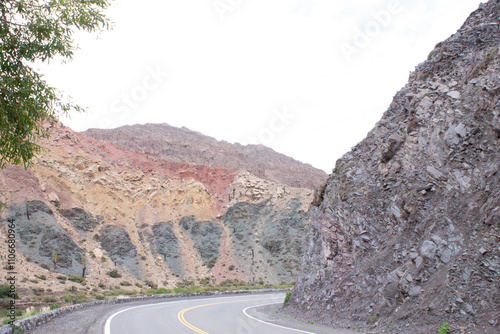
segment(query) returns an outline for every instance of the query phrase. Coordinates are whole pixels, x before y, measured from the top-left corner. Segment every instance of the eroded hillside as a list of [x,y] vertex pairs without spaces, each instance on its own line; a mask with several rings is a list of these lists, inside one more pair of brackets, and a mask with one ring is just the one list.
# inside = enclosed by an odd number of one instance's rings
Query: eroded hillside
[[[312,198],[312,190],[292,187],[261,179],[247,172],[178,162],[172,162],[89,138],[59,124],[53,124],[50,139],[41,144],[47,149],[36,160],[33,168],[28,170],[10,166],[0,173],[0,201],[8,205],[2,210],[2,222],[12,218],[16,225],[18,257],[17,270],[22,277],[18,287],[23,291],[34,286],[32,281],[36,280],[39,288],[55,291],[66,288],[57,277],[61,275],[82,275],[84,262],[87,286],[97,289],[115,286],[124,281],[142,284],[149,281],[169,289],[184,281],[206,280],[216,283],[229,279],[236,279],[251,283],[290,283],[296,279],[302,250],[300,241],[307,222],[305,213]],[[6,251],[6,243],[1,241],[2,254]],[[47,277],[43,281],[35,277]],[[2,241],[7,238],[3,232]],[[53,253],[58,257],[54,262]],[[2,277],[7,273],[3,268]]]

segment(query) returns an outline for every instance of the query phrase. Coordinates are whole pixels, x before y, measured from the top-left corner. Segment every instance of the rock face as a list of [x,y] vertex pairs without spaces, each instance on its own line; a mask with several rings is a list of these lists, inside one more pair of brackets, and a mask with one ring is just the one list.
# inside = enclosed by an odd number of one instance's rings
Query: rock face
[[19,238],[18,245],[27,262],[32,262],[44,268],[53,268],[52,252],[55,251],[57,256],[56,267],[59,272],[69,275],[82,275],[81,254],[85,253],[72,239],[70,235],[58,224],[53,212],[44,202],[38,201],[29,201],[22,205],[10,207],[8,218],[15,221],[17,231]]
[[159,157],[174,162],[187,162],[192,164],[226,168],[238,171],[247,171],[260,178],[293,187],[313,189],[321,184],[328,177],[324,172],[313,167],[299,162],[262,145],[248,145],[232,144],[212,138],[185,128],[177,128],[164,124],[147,124],[141,125],[126,126],[111,130],[99,129],[88,129],[84,134],[95,139],[107,141],[134,151],[140,152]]
[[285,209],[274,205],[269,201],[254,204],[246,202],[240,202],[230,207],[221,219],[227,225],[232,242],[232,248],[235,255],[236,270],[240,270],[242,274],[247,274],[250,270],[250,275],[256,282],[260,281],[264,282],[268,281],[287,282],[294,280],[298,273],[300,256],[302,249],[300,239],[296,236],[301,235],[306,225],[307,220],[305,212],[300,209],[300,201],[295,198],[287,202]]
[[500,332],[500,245],[500,114],[500,0],[491,0],[473,13],[457,33],[438,45],[410,76],[409,83],[397,93],[388,110],[365,139],[340,159],[325,185],[316,191],[301,266],[301,273],[285,311],[307,319],[328,323],[349,324],[356,327],[378,326],[377,332],[435,332],[444,321],[453,329],[481,333]]

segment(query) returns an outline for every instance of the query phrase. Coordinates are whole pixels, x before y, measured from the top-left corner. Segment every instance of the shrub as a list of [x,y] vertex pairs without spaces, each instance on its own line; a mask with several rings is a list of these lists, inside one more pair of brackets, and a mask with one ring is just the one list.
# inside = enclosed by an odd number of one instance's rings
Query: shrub
[[100,282],[99,281],[98,286],[99,288],[104,289],[106,288],[106,285],[104,283]]
[[20,317],[22,313],[21,310],[18,309],[12,310],[5,308],[0,313],[1,316],[3,317],[7,317],[11,315],[11,311],[13,311],[15,316],[18,317]]
[[120,282],[120,285],[123,286],[131,286],[133,285],[129,282],[127,281],[124,281]]
[[67,279],[67,277],[63,275],[60,275],[56,276],[57,279],[62,281],[66,281]]
[[448,334],[449,332],[449,327],[447,323],[443,323],[439,329],[438,332],[440,334]]
[[143,288],[143,286],[140,282],[136,282],[135,285],[135,286],[139,288]]
[[284,300],[284,304],[286,304],[289,300],[291,296],[291,292],[286,292],[285,298]]
[[49,308],[51,309],[49,310],[53,310],[56,309],[60,307],[57,303],[52,303],[54,304],[51,304]]
[[207,268],[211,269],[215,266],[217,259],[218,258],[214,258],[210,259],[207,263]]
[[57,300],[55,296],[51,295],[47,296],[43,296],[42,301],[46,303],[52,302],[51,303],[57,302],[55,301]]
[[48,278],[46,276],[42,274],[43,275],[35,275],[35,277],[41,280],[45,280]]
[[150,280],[148,280],[147,282],[146,280],[146,285],[153,289],[157,289],[158,287],[158,285],[157,284]]
[[117,269],[114,269],[107,273],[108,275],[109,276],[113,278],[121,278],[122,276],[118,271]]
[[83,277],[79,275],[69,275],[68,278],[68,280],[78,283],[83,283],[85,281]]
[[11,294],[10,285],[6,284],[2,284],[1,286],[0,284],[0,299],[9,298],[18,299],[18,296],[16,291],[12,296]]

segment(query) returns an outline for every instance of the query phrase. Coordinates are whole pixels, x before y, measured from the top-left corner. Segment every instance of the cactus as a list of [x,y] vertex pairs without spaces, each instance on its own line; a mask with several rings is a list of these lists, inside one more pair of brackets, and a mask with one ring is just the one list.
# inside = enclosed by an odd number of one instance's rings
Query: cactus
[[86,266],[86,259],[84,255],[82,253],[81,257],[82,269],[83,267],[82,278],[86,277],[85,276]]
[[56,270],[57,260],[57,254],[55,250],[53,250],[52,253],[52,260],[54,264],[54,270]]

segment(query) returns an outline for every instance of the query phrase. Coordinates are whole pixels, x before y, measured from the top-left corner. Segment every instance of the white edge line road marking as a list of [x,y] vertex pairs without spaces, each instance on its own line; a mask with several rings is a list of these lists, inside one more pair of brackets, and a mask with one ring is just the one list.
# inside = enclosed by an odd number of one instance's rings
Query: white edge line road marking
[[266,303],[268,304],[264,304],[253,306],[248,307],[243,310],[243,313],[248,317],[256,321],[272,326],[284,329],[291,330],[297,332],[309,334],[316,334],[316,333],[304,331],[287,327],[282,326],[271,323],[261,320],[249,315],[247,312],[249,309],[267,305],[279,304],[281,303]]
[[[154,305],[173,304],[185,302],[190,301],[188,300],[180,300],[176,301],[172,301],[159,303],[154,303],[143,305],[136,306],[124,309],[111,315],[111,316],[107,318],[104,328],[104,334],[111,334],[111,322],[114,317],[119,314],[130,310]],[[228,299],[232,299],[242,297],[240,296],[229,296],[227,297],[220,297],[218,298]],[[198,301],[212,300],[215,298],[205,298],[203,299],[195,299]],[[255,307],[261,306],[263,305],[258,305],[256,306],[252,306]],[[248,317],[252,317],[250,316],[245,313]],[[304,333],[308,333],[310,332],[302,332]],[[261,321],[257,319],[256,319],[254,320]],[[316,333],[309,333],[311,334],[315,334]],[[272,304],[276,304],[274,303],[269,303]],[[245,312],[246,308],[245,310],[242,312]],[[268,304],[263,304],[266,305]]]

